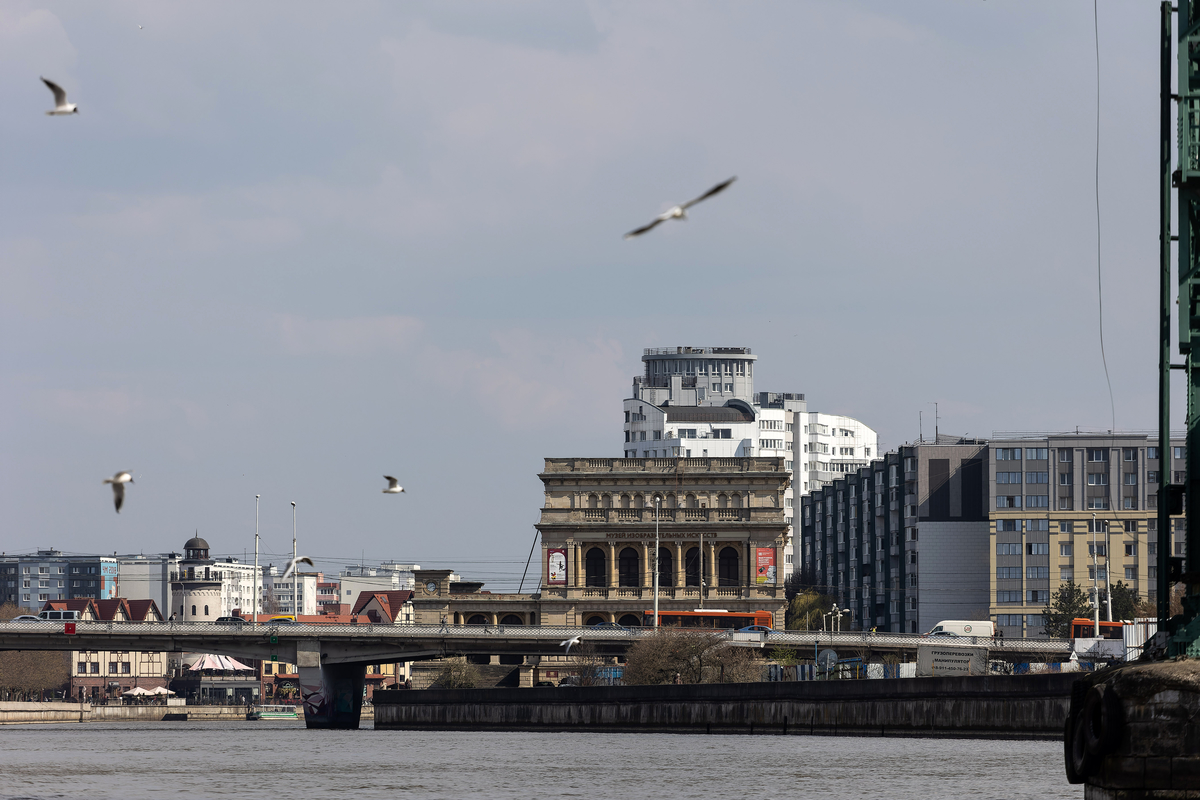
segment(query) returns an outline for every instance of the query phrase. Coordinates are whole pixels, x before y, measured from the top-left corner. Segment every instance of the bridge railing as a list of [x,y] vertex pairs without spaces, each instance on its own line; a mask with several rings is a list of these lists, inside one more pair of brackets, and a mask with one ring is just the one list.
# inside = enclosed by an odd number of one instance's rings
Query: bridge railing
[[[82,621],[75,623],[76,635],[159,636],[256,640],[272,634],[286,639],[305,638],[336,639],[362,637],[389,639],[476,639],[490,637],[512,639],[557,640],[564,641],[578,636],[583,640],[606,640],[629,641],[655,635],[653,628],[497,625],[339,624],[299,624],[273,625],[268,623],[229,625],[201,622],[104,622]],[[986,637],[948,637],[928,638],[918,634],[866,632],[775,631],[760,634],[764,645],[800,647],[868,647],[913,648],[922,643],[944,646],[986,646],[995,650],[1018,650],[1022,652],[1070,653],[1071,641],[1064,639],[1009,639]],[[0,634],[25,632],[44,634],[64,631],[64,623],[60,621],[0,622]],[[682,630],[724,633],[731,631],[696,628]]]

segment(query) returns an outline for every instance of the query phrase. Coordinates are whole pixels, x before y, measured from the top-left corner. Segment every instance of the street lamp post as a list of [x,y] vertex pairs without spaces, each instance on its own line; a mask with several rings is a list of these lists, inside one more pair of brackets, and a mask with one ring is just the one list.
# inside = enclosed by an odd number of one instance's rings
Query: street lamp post
[[296,504],[293,500],[291,504],[293,512],[293,557],[292,562],[293,568],[291,577],[293,584],[293,599],[292,612],[294,620],[299,622],[299,617],[297,601],[298,595],[298,570],[295,563],[297,555],[296,528]]
[[654,571],[653,578],[653,612],[654,618],[653,625],[656,630],[659,626],[659,590],[660,568],[659,560],[660,556],[659,533],[659,523],[661,504],[661,496],[654,497],[655,509],[655,538],[654,553],[652,562]]
[[252,605],[252,615],[253,623],[257,624],[258,619],[259,599],[259,580],[260,576],[259,569],[259,501],[260,495],[256,495],[256,511],[255,515],[256,521],[254,555],[253,594],[251,599]]

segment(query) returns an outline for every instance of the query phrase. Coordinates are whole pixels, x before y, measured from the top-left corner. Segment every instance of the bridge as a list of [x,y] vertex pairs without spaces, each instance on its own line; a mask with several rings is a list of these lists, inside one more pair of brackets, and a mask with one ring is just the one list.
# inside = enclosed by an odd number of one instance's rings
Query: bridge
[[[651,628],[591,628],[511,625],[271,624],[222,625],[192,622],[82,622],[72,623],[28,622],[0,622],[0,650],[98,650],[218,653],[240,658],[281,661],[298,665],[307,727],[356,728],[358,723],[366,665],[389,661],[414,661],[461,655],[517,654],[531,656],[563,655],[562,641],[575,637],[593,644],[602,655],[620,655],[636,642],[655,633]],[[712,631],[727,636],[734,647],[793,648],[803,657],[810,650],[833,648],[843,655],[879,656],[894,655],[913,661],[919,644],[935,643],[940,647],[987,645],[991,658],[1014,662],[1063,660],[1070,656],[1070,640],[1050,639],[993,640],[989,637],[927,638],[914,634],[851,632],[769,632]]]

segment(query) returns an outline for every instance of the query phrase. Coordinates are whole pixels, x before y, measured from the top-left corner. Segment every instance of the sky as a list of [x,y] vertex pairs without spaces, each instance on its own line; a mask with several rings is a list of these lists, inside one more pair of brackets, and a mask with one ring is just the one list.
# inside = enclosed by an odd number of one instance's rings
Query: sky
[[[252,554],[257,494],[265,563],[291,551],[292,500],[300,549],[332,572],[347,562],[393,560],[455,570],[496,590],[516,588],[534,540],[544,457],[622,455],[622,407],[646,346],[749,346],[757,356],[756,390],[804,392],[810,410],[854,416],[875,429],[887,450],[931,432],[935,401],[941,431],[982,437],[998,431],[1143,430],[1156,428],[1158,3],[1099,0],[1099,105],[1092,1],[911,0],[579,2],[552,0],[307,3],[11,2],[0,5],[0,496],[0,551],[149,552],[176,550],[197,530],[219,554]],[[735,174],[732,188],[637,240],[621,234]],[[1100,260],[1111,405],[1100,352],[1097,281],[1097,131],[1099,135]],[[38,76],[61,83],[79,115],[45,117],[53,99]],[[120,515],[102,479],[121,469],[135,474]],[[382,474],[398,476],[406,493],[384,496]],[[1172,422],[1182,428],[1182,394]]]

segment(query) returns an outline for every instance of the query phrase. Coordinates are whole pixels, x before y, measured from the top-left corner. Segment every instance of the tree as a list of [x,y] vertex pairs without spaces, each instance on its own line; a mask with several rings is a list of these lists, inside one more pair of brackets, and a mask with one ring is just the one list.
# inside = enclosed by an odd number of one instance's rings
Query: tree
[[[65,688],[69,678],[69,651],[5,651],[0,653],[0,697],[7,699],[29,699],[43,696],[48,692]],[[10,602],[0,605],[0,620],[10,620],[26,611]]]
[[445,660],[443,668],[434,681],[439,688],[450,689],[476,688],[480,680],[478,670],[463,657],[452,657]]
[[1094,608],[1087,594],[1080,586],[1069,580],[1061,585],[1051,597],[1050,603],[1043,608],[1043,618],[1044,630],[1047,636],[1064,638],[1070,635],[1072,620],[1080,617],[1089,618],[1093,616]]
[[580,686],[591,686],[599,684],[603,668],[607,662],[606,658],[600,654],[596,644],[592,641],[584,641],[575,647],[571,657],[574,673],[578,677]]
[[1122,581],[1119,581],[1111,587],[1112,613],[1115,620],[1126,621],[1131,621],[1136,618],[1139,596],[1136,590]]
[[747,682],[761,680],[762,666],[759,657],[749,649],[731,647],[724,633],[699,630],[660,629],[651,636],[640,639],[628,650],[624,678],[625,684],[660,685],[678,682],[688,684],[726,682]]
[[814,589],[810,588],[794,596],[787,607],[786,618],[786,627],[791,630],[817,630],[821,628],[823,616],[833,606],[833,598],[819,593]]
[[[1182,600],[1186,593],[1186,585],[1181,583],[1170,584],[1168,617],[1173,617],[1183,613]],[[1137,617],[1157,618],[1158,612],[1156,600],[1148,597],[1137,602],[1136,613]]]

